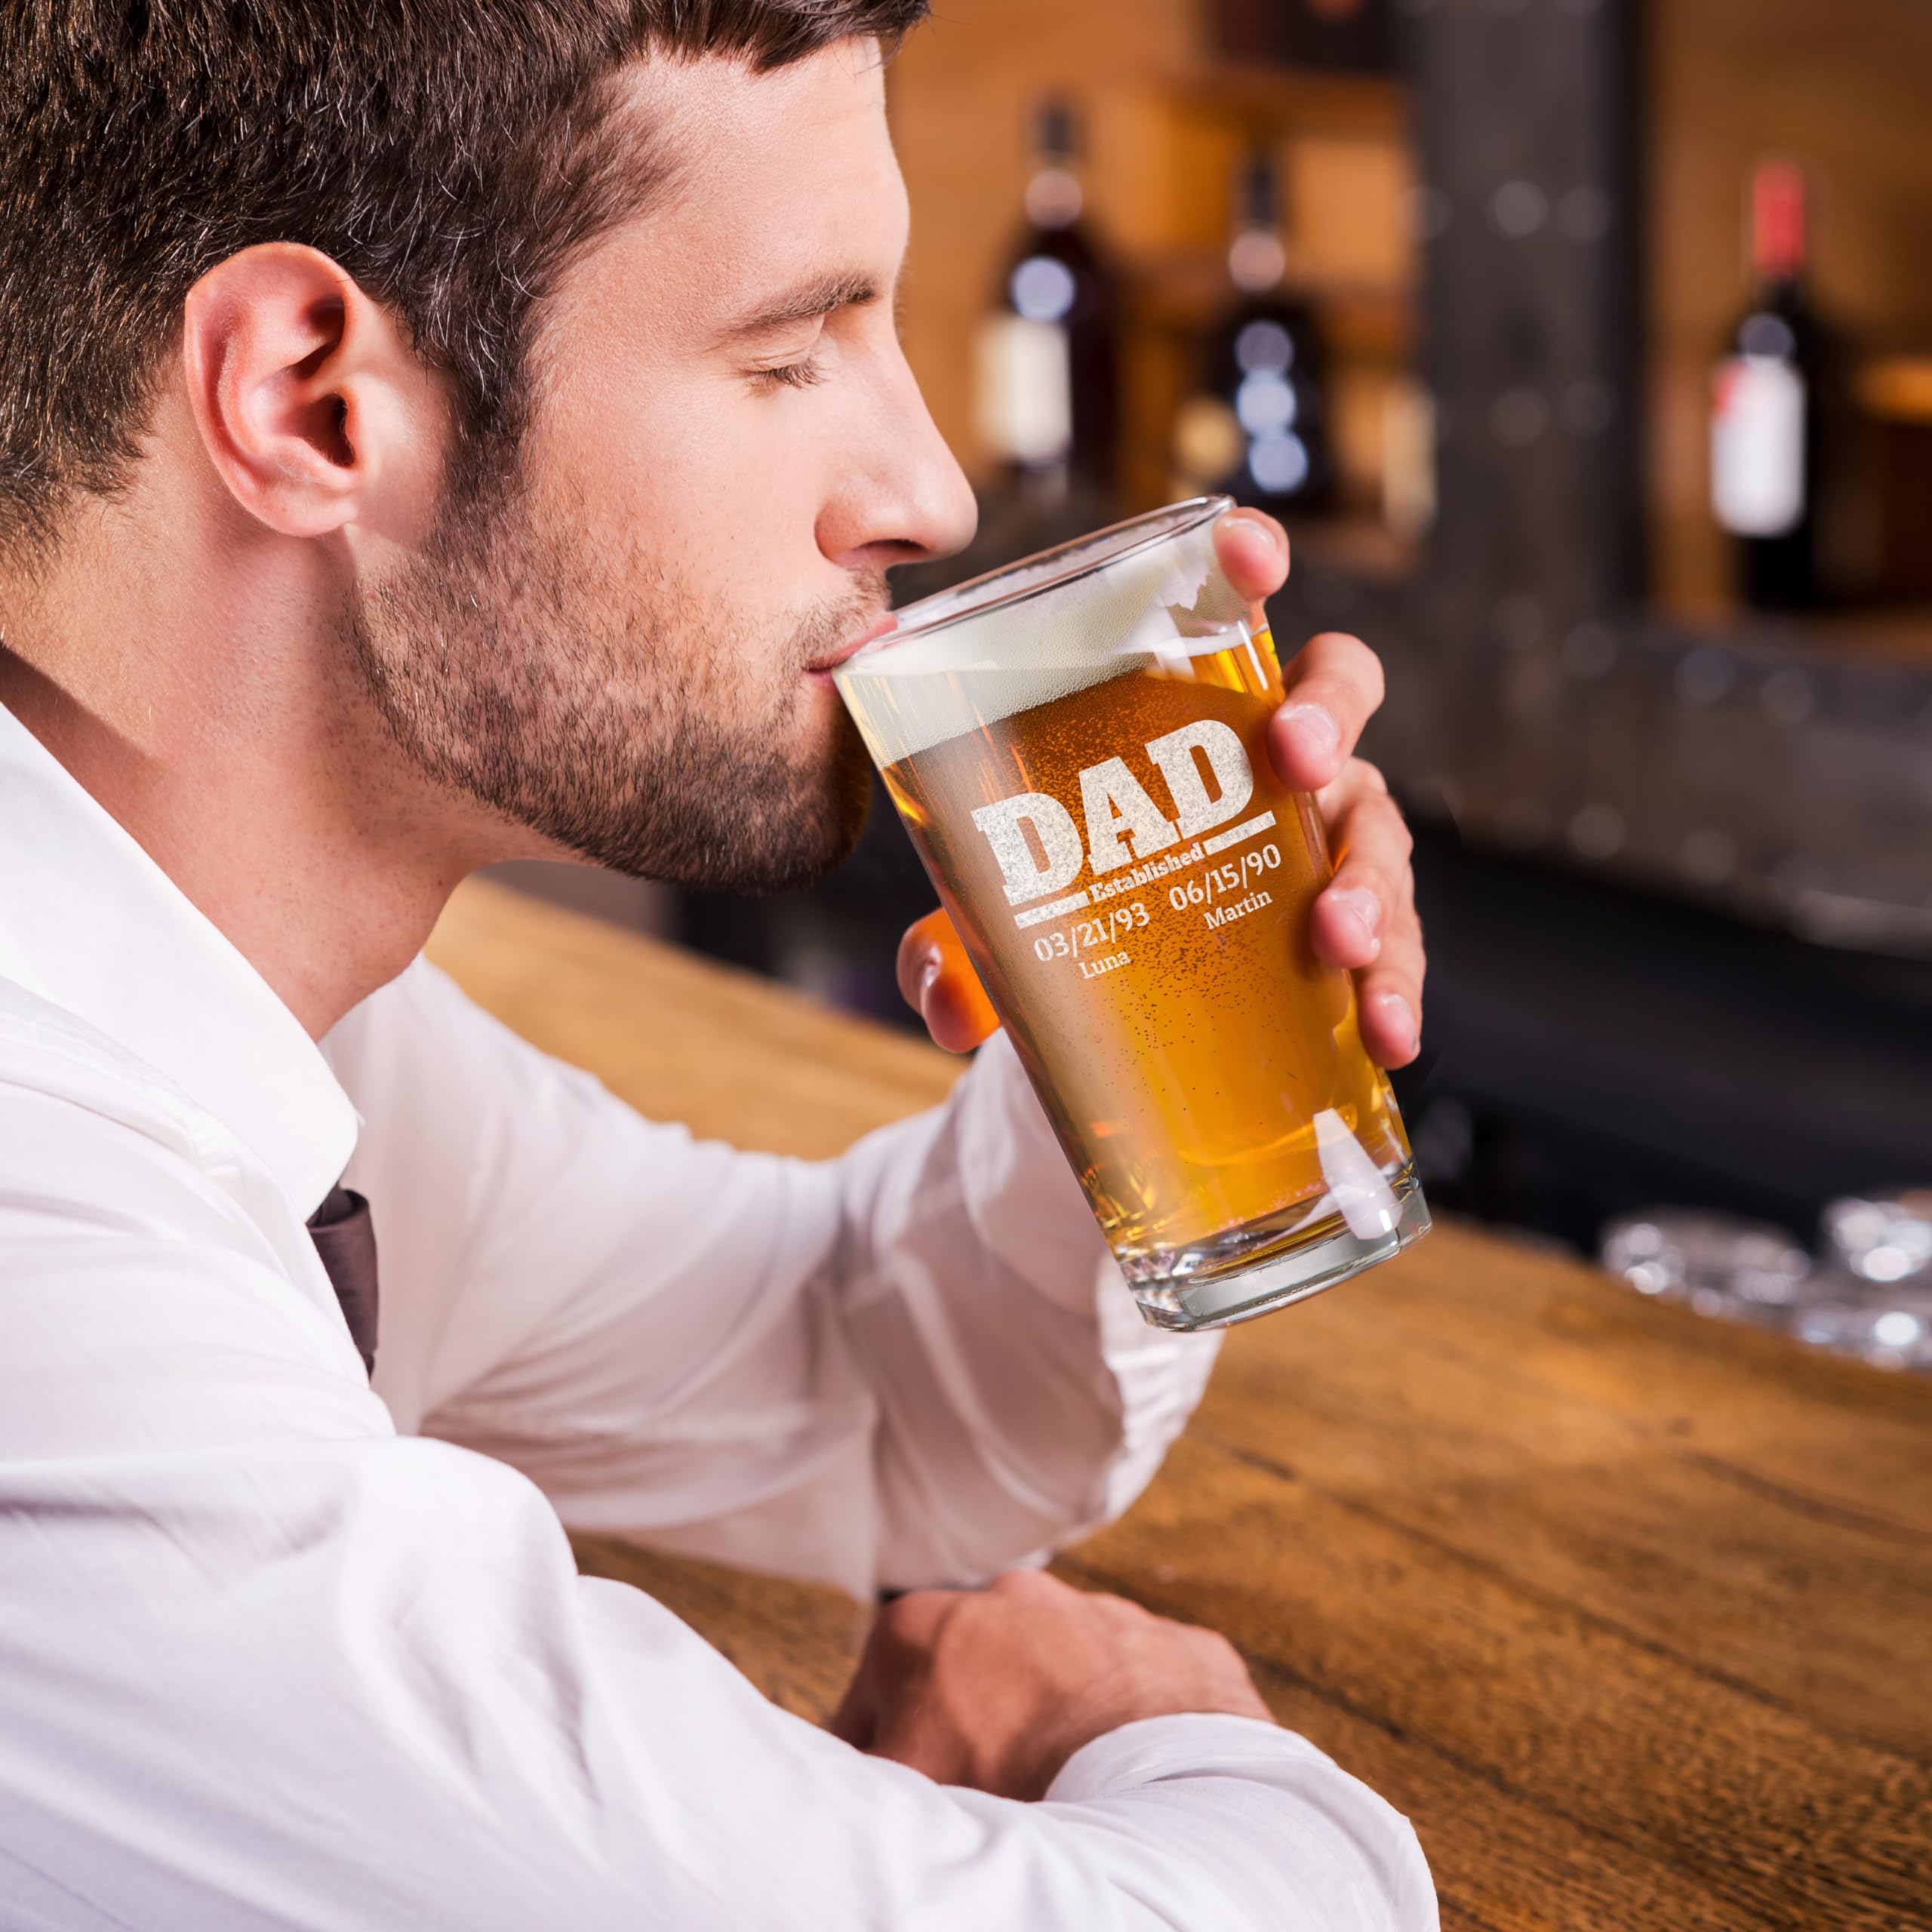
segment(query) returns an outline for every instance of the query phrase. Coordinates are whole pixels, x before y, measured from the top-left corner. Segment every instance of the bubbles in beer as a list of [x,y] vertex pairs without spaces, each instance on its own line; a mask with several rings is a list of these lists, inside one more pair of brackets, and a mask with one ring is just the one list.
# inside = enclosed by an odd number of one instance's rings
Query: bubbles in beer
[[[1313,1122],[1324,1111],[1337,1115],[1381,1167],[1398,1164],[1407,1153],[1385,1082],[1361,1048],[1351,980],[1314,958],[1308,937],[1310,908],[1330,872],[1311,801],[1280,786],[1266,757],[1266,721],[1281,694],[1270,640],[1241,634],[1094,664],[1029,704],[1001,703],[1001,672],[981,661],[924,668],[947,689],[916,696],[909,679],[893,697],[924,720],[950,715],[951,736],[907,729],[912,749],[886,767],[884,777],[1118,1254],[1175,1248],[1321,1199],[1327,1190]],[[993,845],[974,826],[973,813],[1023,793],[1041,793],[1066,809],[1109,869],[1086,864],[1056,897],[1014,905]],[[1254,783],[1233,815],[1194,838],[1177,832],[1184,814],[1147,746],[1201,719],[1216,719],[1240,737]],[[1097,839],[1084,817],[1082,774],[1118,761],[1152,804]]]

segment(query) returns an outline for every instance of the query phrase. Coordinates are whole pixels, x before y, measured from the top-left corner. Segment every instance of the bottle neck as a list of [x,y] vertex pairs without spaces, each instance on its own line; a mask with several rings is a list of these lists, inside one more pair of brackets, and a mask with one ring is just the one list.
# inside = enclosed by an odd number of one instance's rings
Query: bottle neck
[[1051,96],[1038,104],[1032,122],[1030,174],[1024,196],[1028,218],[1038,229],[1050,231],[1070,228],[1078,219],[1084,206],[1084,191],[1078,168],[1081,148],[1078,117],[1069,100]]
[[1229,278],[1244,297],[1260,297],[1279,290],[1285,275],[1286,254],[1278,236],[1272,228],[1245,226],[1237,231],[1230,245],[1227,257]]
[[1806,208],[1804,179],[1795,167],[1782,162],[1761,166],[1752,179],[1751,270],[1760,290],[1770,290],[1801,283],[1806,269]]
[[1038,158],[1025,189],[1024,204],[1029,220],[1038,229],[1051,232],[1071,228],[1077,221],[1084,208],[1084,189],[1069,156],[1044,155]]
[[1278,289],[1285,275],[1286,256],[1280,237],[1281,211],[1279,185],[1274,162],[1266,153],[1256,152],[1245,160],[1236,181],[1235,196],[1237,216],[1227,257],[1229,277],[1242,294],[1253,298],[1266,295]]

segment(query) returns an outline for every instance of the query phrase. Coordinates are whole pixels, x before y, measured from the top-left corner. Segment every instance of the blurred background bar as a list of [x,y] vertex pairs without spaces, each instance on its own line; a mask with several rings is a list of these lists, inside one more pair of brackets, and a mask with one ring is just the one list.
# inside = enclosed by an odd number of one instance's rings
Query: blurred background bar
[[[936,417],[980,490],[982,532],[968,556],[905,575],[903,600],[1160,501],[1220,488],[1282,516],[1294,538],[1294,577],[1271,613],[1285,652],[1318,629],[1355,630],[1384,657],[1391,697],[1370,743],[1418,828],[1417,877],[1432,949],[1426,1058],[1399,1082],[1432,1200],[1641,1269],[1662,1210],[1697,1214],[1697,1253],[1783,1234],[1845,1308],[1871,1284],[1835,1259],[1827,1215],[1932,1185],[1932,8],[1915,0],[950,0],[891,69],[890,109],[915,211],[903,334]],[[882,798],[859,853],[817,891],[766,902],[525,872],[522,879],[864,1011],[903,1020],[891,972],[899,931],[935,900]],[[1800,1329],[1805,1292],[1752,1302],[1754,1316]]]

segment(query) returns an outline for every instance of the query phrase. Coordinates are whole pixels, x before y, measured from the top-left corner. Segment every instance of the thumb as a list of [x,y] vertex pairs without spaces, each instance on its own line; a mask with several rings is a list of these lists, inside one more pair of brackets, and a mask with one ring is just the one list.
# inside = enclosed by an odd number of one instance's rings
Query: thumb
[[971,1051],[996,1030],[1000,1023],[947,913],[942,907],[915,922],[903,935],[897,957],[897,980],[903,997],[923,1018],[934,1041],[946,1050],[960,1054]]

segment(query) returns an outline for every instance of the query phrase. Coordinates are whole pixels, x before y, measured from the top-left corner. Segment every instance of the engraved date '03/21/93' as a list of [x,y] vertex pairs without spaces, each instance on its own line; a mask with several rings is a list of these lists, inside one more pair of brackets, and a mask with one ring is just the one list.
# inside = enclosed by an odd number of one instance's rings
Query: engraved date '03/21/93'
[[[1278,869],[1281,854],[1272,841],[1243,854],[1240,860],[1208,868],[1200,875],[1170,886],[1166,896],[1174,912],[1204,908],[1203,923],[1213,928],[1272,900],[1267,895],[1254,896],[1251,888],[1263,875]],[[1144,903],[1137,899],[1097,916],[1072,922],[1069,928],[1035,936],[1032,943],[1036,957],[1044,963],[1060,959],[1087,959],[1116,946],[1127,935],[1150,924],[1150,916]],[[1128,955],[1117,955],[1103,963],[1107,967],[1128,963]],[[1255,903],[1229,903],[1244,894]]]
[[1103,915],[1075,922],[1070,929],[1037,936],[1033,943],[1035,955],[1043,961],[1089,954],[1111,946],[1127,934],[1149,924],[1149,916],[1144,904],[1137,900],[1110,909]]

